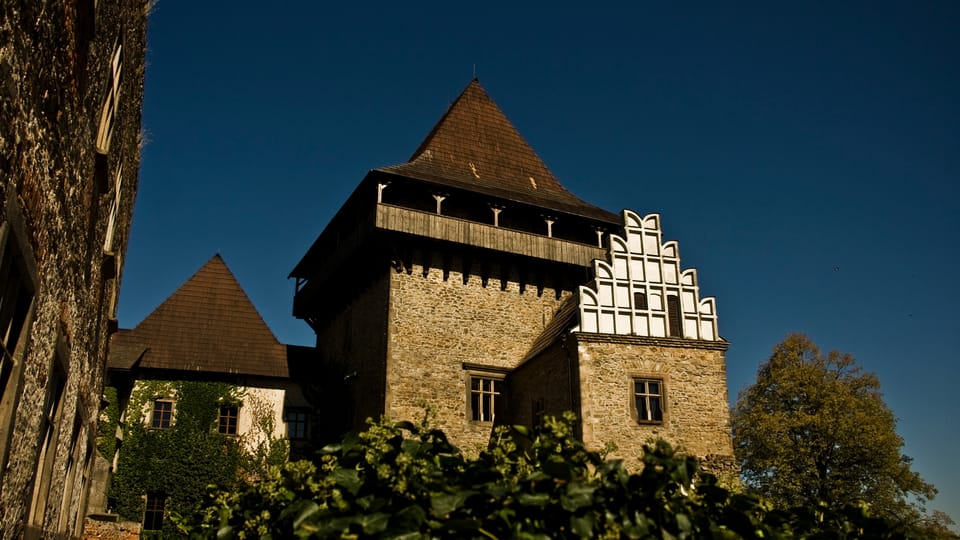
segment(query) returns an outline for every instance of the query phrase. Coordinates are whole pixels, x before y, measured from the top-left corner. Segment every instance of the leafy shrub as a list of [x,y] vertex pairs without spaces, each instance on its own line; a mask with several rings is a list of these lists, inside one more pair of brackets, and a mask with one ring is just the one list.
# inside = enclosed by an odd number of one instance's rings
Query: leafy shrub
[[580,538],[680,539],[685,538],[902,538],[883,521],[867,516],[862,506],[820,507],[780,511],[755,496],[738,493],[720,485],[712,475],[699,473],[696,459],[678,454],[663,440],[646,446],[642,470],[632,474],[618,461],[586,448],[574,435],[574,416],[569,413],[562,418],[546,418],[538,428],[497,428],[489,448],[476,459],[468,459],[448,441],[443,432],[424,424],[373,422],[364,433],[348,436],[338,445],[325,448],[316,464],[300,460],[272,470],[267,479],[237,491],[212,490],[199,513],[178,520],[181,529],[198,537],[237,538],[512,538],[525,539]]

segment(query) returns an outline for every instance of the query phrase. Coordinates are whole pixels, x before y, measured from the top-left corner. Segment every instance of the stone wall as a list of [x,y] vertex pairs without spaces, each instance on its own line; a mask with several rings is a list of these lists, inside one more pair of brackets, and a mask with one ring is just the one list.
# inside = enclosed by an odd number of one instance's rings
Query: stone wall
[[[596,449],[607,443],[615,443],[619,449],[611,456],[623,458],[628,466],[636,464],[644,442],[654,438],[663,438],[689,454],[721,461],[733,455],[729,415],[724,354],[726,343],[696,341],[679,338],[652,338],[575,333],[574,337],[579,355],[582,428],[584,442]],[[661,378],[664,382],[666,403],[664,421],[660,424],[639,424],[632,413],[633,377]]]
[[[454,443],[469,453],[488,444],[491,423],[472,421],[467,415],[467,371],[463,364],[509,369],[515,367],[523,358],[569,292],[565,291],[558,295],[554,289],[545,288],[538,294],[537,286],[526,286],[522,293],[518,281],[511,279],[502,287],[499,279],[491,277],[485,281],[478,276],[469,274],[464,277],[463,262],[448,254],[447,268],[459,270],[442,271],[443,263],[436,254],[425,274],[423,261],[415,261],[406,270],[390,272],[389,334],[386,399],[388,415],[397,419],[418,419],[423,417],[423,406],[428,404],[435,409],[440,426]],[[502,274],[495,267],[488,273],[494,277]]]
[[328,371],[322,376],[325,380],[319,382],[322,392],[326,397],[340,395],[345,401],[338,403],[327,403],[326,407],[336,407],[336,412],[329,417],[344,417],[345,425],[332,425],[319,427],[331,437],[338,436],[341,429],[362,429],[367,418],[377,419],[384,413],[385,393],[385,360],[387,352],[387,310],[389,277],[384,273],[371,283],[357,290],[347,306],[317,330],[317,340],[318,354]]
[[[558,341],[521,365],[507,376],[506,385],[508,398],[506,402],[507,414],[502,423],[532,426],[539,422],[539,416],[544,415],[559,416],[564,412],[577,410],[577,399],[579,380],[577,369],[576,348],[569,352],[566,341]],[[568,342],[573,345],[573,341]]]
[[[108,332],[114,313],[137,183],[145,41],[145,8],[141,0],[102,0],[98,2],[48,1],[0,3],[0,247],[4,260],[20,269],[26,279],[19,291],[32,298],[24,330],[12,354],[14,366],[2,390],[0,410],[0,446],[4,447],[0,488],[0,529],[5,539],[59,532],[74,537],[82,526],[93,463]],[[113,94],[119,97],[113,118],[111,144],[95,152],[105,104]],[[114,222],[114,238],[105,257],[110,215]],[[114,59],[122,76],[115,78]]]

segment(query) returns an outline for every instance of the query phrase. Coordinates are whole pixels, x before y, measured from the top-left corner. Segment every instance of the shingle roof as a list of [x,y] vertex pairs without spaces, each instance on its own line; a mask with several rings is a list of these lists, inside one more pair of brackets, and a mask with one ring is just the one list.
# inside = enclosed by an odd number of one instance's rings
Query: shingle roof
[[535,357],[554,343],[562,336],[566,334],[570,327],[576,322],[579,311],[579,298],[577,293],[566,298],[558,308],[550,322],[546,325],[544,329],[534,342],[520,363],[520,366]]
[[407,162],[377,170],[448,186],[465,189],[536,206],[619,224],[618,216],[581,200],[564,188],[487,93],[475,78],[453,103]]
[[140,358],[139,369],[160,369],[228,374],[288,377],[287,347],[279,342],[263,320],[218,253],[132,330],[121,331],[112,337],[109,367],[117,369],[128,369]]

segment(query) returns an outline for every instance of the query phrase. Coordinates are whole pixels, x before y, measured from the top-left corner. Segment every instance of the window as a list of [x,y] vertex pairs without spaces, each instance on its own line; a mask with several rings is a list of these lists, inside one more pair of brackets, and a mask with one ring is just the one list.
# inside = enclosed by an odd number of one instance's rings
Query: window
[[307,438],[308,434],[308,421],[307,412],[300,410],[288,410],[286,413],[287,433],[290,440],[302,440]]
[[679,297],[675,295],[667,295],[667,314],[669,326],[669,335],[675,337],[683,337],[682,330],[682,315],[681,313]]
[[147,492],[146,505],[143,522],[143,530],[161,530],[163,522],[165,510],[166,495],[162,493],[152,492]]
[[152,415],[152,428],[163,429],[170,428],[172,424],[172,420],[173,402],[170,400],[155,400]]
[[98,153],[105,154],[109,152],[114,126],[114,122],[120,99],[120,86],[123,63],[122,44],[118,39],[111,58],[110,69],[110,79],[108,83],[108,92],[103,104],[96,143],[96,149]]
[[238,405],[232,404],[226,404],[219,407],[218,432],[223,434],[236,435],[237,433]]
[[470,378],[470,397],[469,401],[470,407],[470,416],[473,421],[482,422],[491,422],[495,419],[496,411],[496,405],[499,401],[500,391],[500,387],[502,383],[502,379],[485,376],[472,375]]
[[634,409],[638,423],[662,423],[664,418],[664,387],[662,379],[633,379],[634,391]]
[[67,378],[68,354],[66,350],[65,339],[61,337],[58,342],[49,375],[46,395],[40,421],[39,456],[35,472],[29,524],[40,526],[43,522],[50,498],[51,485],[53,481],[54,467],[61,424],[60,419],[63,406],[65,385]]
[[0,224],[0,472],[5,468],[12,435],[24,369],[24,361],[28,348],[34,301],[37,289],[37,273],[21,212],[15,197],[8,197],[5,206],[7,220]]
[[634,292],[634,309],[641,309],[645,310],[648,309],[648,306],[646,294],[643,292]]

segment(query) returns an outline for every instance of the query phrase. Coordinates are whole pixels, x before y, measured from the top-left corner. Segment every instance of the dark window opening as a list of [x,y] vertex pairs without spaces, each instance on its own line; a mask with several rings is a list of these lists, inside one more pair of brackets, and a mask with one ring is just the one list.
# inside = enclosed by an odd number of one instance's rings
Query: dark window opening
[[233,435],[237,435],[238,405],[221,405],[219,408],[218,432],[224,434]]
[[153,531],[162,529],[165,510],[166,495],[161,493],[152,492],[148,492],[146,500],[146,505],[143,522],[143,529]]
[[479,422],[493,422],[496,414],[496,406],[499,401],[501,380],[493,378],[480,376],[470,376],[470,408],[471,420]]
[[644,310],[648,309],[648,306],[646,294],[643,292],[634,292],[634,308],[637,309],[644,309]]
[[683,337],[682,328],[682,315],[680,307],[679,297],[674,295],[669,295],[667,298],[667,312],[669,327],[669,335],[675,337]]
[[635,408],[638,422],[643,423],[662,423],[664,415],[664,407],[663,384],[662,380],[656,379],[636,379],[634,382],[634,392]]
[[172,416],[173,402],[168,400],[155,400],[152,417],[152,428],[165,429],[171,427],[172,423]]
[[297,410],[289,410],[286,414],[287,432],[289,440],[302,440],[307,438],[308,434],[308,417],[306,412]]

